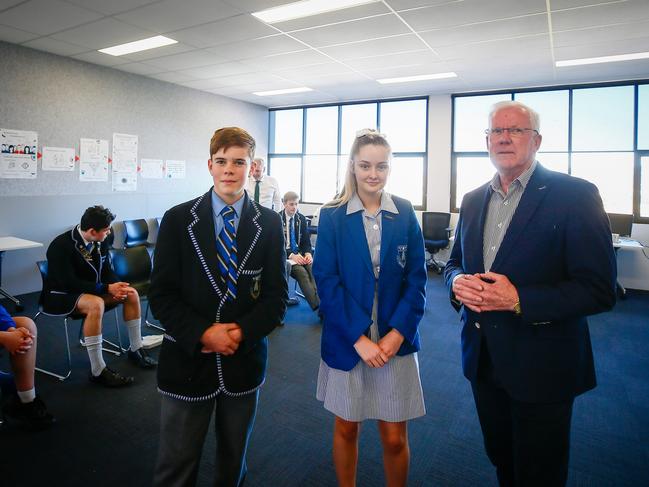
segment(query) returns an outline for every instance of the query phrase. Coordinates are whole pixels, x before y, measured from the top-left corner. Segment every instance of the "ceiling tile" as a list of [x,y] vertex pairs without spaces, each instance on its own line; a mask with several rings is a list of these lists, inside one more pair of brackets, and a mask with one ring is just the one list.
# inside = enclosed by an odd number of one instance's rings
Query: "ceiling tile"
[[562,9],[579,7],[590,6],[599,4],[610,3],[622,3],[628,0],[552,0],[551,5],[552,10],[554,11]]
[[230,60],[237,60],[261,57],[276,54],[292,52],[307,49],[305,45],[283,34],[268,37],[226,44],[206,49],[209,51],[220,55]]
[[401,35],[393,36],[380,39],[373,39],[333,46],[320,48],[322,51],[338,60],[345,60],[407,51],[411,51],[424,49],[428,51],[424,43],[415,34],[403,34]]
[[368,78],[352,71],[348,71],[340,74],[327,75],[311,76],[298,72],[291,74],[287,72],[285,73],[281,73],[282,77],[286,78],[299,84],[315,89],[324,89],[328,87],[336,86],[341,84],[364,83],[368,81]]
[[553,37],[555,47],[562,47],[574,45],[592,44],[595,39],[598,43],[629,40],[645,37],[649,35],[649,21],[638,22],[608,26],[600,26],[568,31],[554,32]]
[[133,73],[146,76],[159,73],[161,70],[158,68],[142,63],[129,63],[125,64],[116,66],[116,69]]
[[67,2],[87,8],[101,13],[107,15],[112,15],[130,10],[146,4],[152,3],[159,0],[109,0],[111,1],[103,0],[66,0]]
[[47,35],[101,18],[101,14],[57,0],[31,0],[4,11],[0,17],[0,23],[9,26],[43,35]]
[[126,64],[130,61],[119,57],[113,56],[96,51],[90,51],[85,53],[69,56],[75,59],[87,62],[104,66],[115,66],[121,64]]
[[286,4],[292,2],[289,0],[226,0],[226,3],[236,6],[239,9],[244,12],[254,12]]
[[18,4],[22,2],[24,0],[0,0],[0,11],[7,9]]
[[589,65],[561,68],[556,70],[558,82],[565,83],[585,83],[603,81],[614,81],[634,79],[644,79],[649,71],[649,60],[640,60],[642,61]]
[[134,25],[160,33],[179,30],[189,27],[227,18],[241,13],[239,9],[218,0],[165,0],[147,5],[116,16],[117,18]]
[[519,16],[542,13],[546,12],[545,2],[538,0],[514,0],[500,1],[466,0],[462,2],[450,3],[399,13],[409,25],[418,32],[423,30],[444,28],[493,20],[497,20]]
[[255,69],[242,63],[234,62],[227,62],[229,63],[224,63],[213,65],[187,69],[183,70],[183,72],[192,76],[197,79],[207,79],[238,74],[247,73],[255,71]]
[[321,14],[275,23],[272,25],[287,33],[296,30],[320,26],[378,15],[390,13],[390,10],[381,2],[376,2],[349,8],[327,12]]
[[136,61],[145,61],[165,56],[169,56],[195,50],[194,47],[181,43],[178,43],[169,45],[125,55],[123,57],[129,60]]
[[22,44],[27,47],[60,55],[67,56],[78,54],[88,51],[87,48],[82,47],[62,41],[47,37],[42,37]]
[[548,22],[546,14],[539,14],[519,18],[484,22],[470,25],[451,28],[438,29],[420,32],[421,37],[433,48],[458,44],[465,44],[471,42],[476,42],[510,38],[514,37],[548,33]]
[[199,48],[212,47],[218,45],[252,39],[275,34],[277,31],[251,16],[246,14],[242,14],[227,19],[169,33],[166,35],[172,38]]
[[104,18],[104,19],[52,35],[53,38],[86,47],[89,49],[101,49],[150,37],[153,33],[127,24],[111,18]]
[[439,62],[439,58],[428,50],[413,51],[400,53],[387,54],[382,56],[374,56],[344,61],[348,66],[361,71],[377,69],[384,67],[389,68],[408,65],[421,64],[431,64]]
[[[256,72],[245,74],[222,77],[220,79],[222,86],[240,86],[238,87],[253,86],[259,90],[268,90],[294,87],[298,85],[274,75],[264,72]],[[271,86],[268,88],[264,88],[264,86]]]
[[552,17],[553,29],[557,31],[582,28],[587,27],[609,25],[618,23],[633,22],[643,20],[649,20],[649,2],[646,0],[629,0],[623,4],[609,4],[556,12],[552,12]]
[[[369,69],[363,70],[363,74],[375,80],[379,79],[409,76],[415,76],[448,72],[446,65],[442,63],[431,63],[427,64],[423,63],[422,64],[418,64],[395,66],[388,66],[376,67]],[[426,80],[429,82],[432,80]]]
[[297,80],[304,79],[311,79],[326,76],[349,74],[353,74],[355,72],[341,64],[332,62],[331,62],[307,66],[303,66],[299,68],[292,68],[281,70],[273,70],[273,73],[285,78]]
[[330,59],[314,50],[308,49],[302,51],[284,54],[280,54],[261,58],[257,58],[245,60],[244,64],[255,67],[257,69],[269,70],[271,69],[278,70],[310,65],[330,62]]
[[147,64],[165,69],[169,71],[179,70],[196,67],[216,64],[224,62],[225,60],[215,54],[201,50],[197,50],[175,55],[162,57],[153,59],[147,61]]
[[213,89],[219,87],[223,86],[219,81],[219,77],[214,79],[207,79],[188,81],[179,82],[178,84],[191,88],[201,90]]
[[440,5],[446,4],[457,3],[464,1],[465,0],[387,0],[387,4],[395,10],[399,11],[400,10],[422,7]]
[[355,21],[310,29],[291,33],[296,38],[305,42],[314,47],[318,47],[346,42],[360,41],[369,38],[382,37],[392,35],[409,33],[411,32],[394,14],[389,14]]
[[13,28],[8,26],[0,25],[0,40],[13,43],[21,43],[38,37],[38,35],[25,31]]
[[[576,46],[555,47],[555,54],[556,60],[563,60],[625,54],[630,53],[649,51],[649,32],[646,37],[638,38],[631,40],[627,40],[585,44]],[[619,65],[625,62],[618,62],[612,64]],[[633,63],[639,61],[624,61],[628,63]],[[600,62],[599,66],[604,66]]]
[[549,35],[531,35],[526,37],[519,37],[514,40],[510,39],[488,41],[449,46],[437,47],[436,51],[442,59],[446,60],[459,58],[460,59],[469,59],[500,58],[502,63],[517,62],[519,58],[526,58],[533,56],[533,52],[538,50],[549,49],[550,46]]
[[167,73],[162,73],[150,75],[150,77],[163,81],[175,83],[183,82],[193,80],[191,76],[178,72],[165,72]]

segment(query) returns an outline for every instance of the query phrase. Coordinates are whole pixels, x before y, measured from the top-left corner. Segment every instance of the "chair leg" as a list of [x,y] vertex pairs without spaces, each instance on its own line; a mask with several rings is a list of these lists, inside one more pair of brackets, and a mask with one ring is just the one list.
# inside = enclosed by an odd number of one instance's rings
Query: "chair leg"
[[115,319],[115,324],[118,341],[118,343],[115,343],[109,340],[104,338],[103,341],[105,344],[114,348],[114,350],[109,348],[102,349],[107,352],[118,356],[127,351],[127,349],[124,349],[122,345],[121,336],[119,325],[119,316],[117,312],[117,308],[114,309]]
[[166,331],[165,328],[159,325],[152,323],[148,321],[149,307],[149,302],[147,297],[147,303],[144,320],[146,326],[164,332]]
[[[71,362],[71,358],[70,345],[68,331],[68,319],[66,316],[64,319],[64,327],[66,342],[66,350],[67,354],[68,370],[65,375],[58,374],[54,372],[41,368],[35,366],[35,370],[44,374],[49,375],[58,379],[61,381],[64,381],[70,377],[72,371]],[[36,321],[36,318],[41,314],[40,310],[34,317],[33,320]]]

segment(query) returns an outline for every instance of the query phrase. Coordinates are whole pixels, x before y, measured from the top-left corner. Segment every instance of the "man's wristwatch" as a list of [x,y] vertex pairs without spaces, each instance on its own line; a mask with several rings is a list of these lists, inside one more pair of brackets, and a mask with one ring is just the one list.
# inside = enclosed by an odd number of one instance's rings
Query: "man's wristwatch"
[[523,314],[522,313],[522,311],[520,301],[518,301],[514,304],[513,309],[514,314],[519,315]]

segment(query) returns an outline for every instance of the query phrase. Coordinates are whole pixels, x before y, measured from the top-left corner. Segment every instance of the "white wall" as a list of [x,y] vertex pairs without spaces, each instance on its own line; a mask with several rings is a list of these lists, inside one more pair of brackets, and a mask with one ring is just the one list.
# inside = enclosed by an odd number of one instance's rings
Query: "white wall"
[[55,236],[77,223],[86,207],[96,204],[107,206],[116,214],[118,220],[156,217],[175,204],[192,198],[208,190],[212,183],[207,167],[210,137],[217,128],[234,124],[245,128],[257,139],[257,154],[263,157],[267,155],[268,110],[263,107],[108,68],[98,66],[6,43],[0,42],[0,58],[4,67],[0,71],[0,128],[38,131],[39,146],[75,147],[78,155],[79,137],[108,139],[112,143],[113,132],[139,135],[139,158],[177,159],[186,161],[186,179],[171,180],[138,179],[138,189],[134,192],[113,193],[111,182],[83,183],[79,181],[78,163],[75,172],[42,171],[39,161],[37,180],[0,179],[0,236],[12,235],[44,243],[43,248],[7,252],[3,261],[2,286],[13,295],[40,290],[42,284],[34,262],[44,258],[47,246]]

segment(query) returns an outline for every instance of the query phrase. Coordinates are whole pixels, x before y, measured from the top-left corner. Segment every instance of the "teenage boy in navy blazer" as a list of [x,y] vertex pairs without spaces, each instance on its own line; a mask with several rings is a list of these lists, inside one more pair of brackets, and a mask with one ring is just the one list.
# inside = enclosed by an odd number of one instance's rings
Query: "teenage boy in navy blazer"
[[259,390],[265,379],[267,355],[267,336],[282,320],[286,307],[287,291],[284,242],[280,214],[259,205],[246,195],[245,188],[255,150],[255,140],[244,130],[233,126],[216,130],[211,140],[208,168],[215,185],[204,195],[168,210],[162,219],[155,252],[155,261],[149,298],[152,310],[166,330],[159,358],[158,387],[162,395],[160,445],[153,485],[166,487],[195,485],[205,436],[213,413],[215,417],[217,442],[215,485],[221,487],[242,486],[246,473],[246,451],[255,416]]

